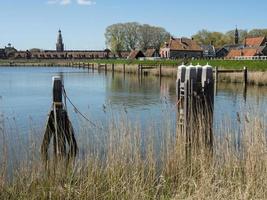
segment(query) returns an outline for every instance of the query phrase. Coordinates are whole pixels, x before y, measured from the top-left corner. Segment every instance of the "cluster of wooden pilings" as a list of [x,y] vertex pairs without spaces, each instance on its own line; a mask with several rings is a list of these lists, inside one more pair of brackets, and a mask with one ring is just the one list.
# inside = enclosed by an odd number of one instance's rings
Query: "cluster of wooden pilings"
[[190,65],[190,66],[182,65],[178,67],[177,76],[176,86],[177,90],[177,129],[178,137],[182,138],[185,144],[186,153],[188,157],[192,149],[196,148],[200,145],[208,147],[208,149],[212,149],[213,143],[213,131],[212,133],[213,119],[214,95],[214,86],[213,71],[212,67],[208,65],[204,66],[197,65],[197,66]]

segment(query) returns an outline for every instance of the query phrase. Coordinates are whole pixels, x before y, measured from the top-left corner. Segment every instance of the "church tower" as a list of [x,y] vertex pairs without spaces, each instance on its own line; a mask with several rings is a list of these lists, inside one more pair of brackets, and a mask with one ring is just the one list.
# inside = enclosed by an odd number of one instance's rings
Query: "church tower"
[[61,32],[61,30],[58,31],[58,36],[56,46],[56,51],[59,52],[63,52],[64,50],[64,46],[62,37]]
[[235,44],[238,44],[239,42],[239,33],[237,28],[236,26],[235,35]]

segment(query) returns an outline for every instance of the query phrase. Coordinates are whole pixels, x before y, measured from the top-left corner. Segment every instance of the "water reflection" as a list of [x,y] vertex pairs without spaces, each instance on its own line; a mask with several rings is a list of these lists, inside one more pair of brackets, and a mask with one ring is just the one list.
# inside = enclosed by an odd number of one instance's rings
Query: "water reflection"
[[[0,95],[2,98],[0,106],[0,112],[4,113],[5,117],[16,118],[18,129],[26,133],[29,129],[29,119],[40,128],[44,126],[48,111],[50,109],[52,84],[51,83],[52,76],[59,74],[64,77],[64,83],[68,95],[78,108],[94,121],[99,121],[104,122],[109,116],[103,111],[103,106],[111,106],[116,113],[126,109],[128,116],[132,119],[138,118],[141,122],[151,121],[160,122],[162,118],[162,111],[170,113],[175,118],[176,91],[175,78],[163,78],[148,76],[138,77],[134,75],[119,73],[112,73],[95,70],[63,68],[50,68],[40,67],[36,68],[30,67],[19,68],[15,67],[1,67],[0,70]],[[215,123],[220,123],[225,118],[235,121],[238,112],[244,111],[249,112],[266,112],[267,104],[267,87],[254,87],[248,86],[245,98],[242,84],[231,84],[219,83],[217,94],[215,98]],[[74,121],[75,129],[79,129],[79,119],[73,109],[68,105],[70,116]]]

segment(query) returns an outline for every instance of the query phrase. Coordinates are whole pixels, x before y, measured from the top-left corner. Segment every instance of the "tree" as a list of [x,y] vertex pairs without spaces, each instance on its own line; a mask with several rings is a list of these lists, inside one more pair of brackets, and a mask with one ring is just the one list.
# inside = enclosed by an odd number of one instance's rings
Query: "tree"
[[251,29],[253,30],[249,31],[248,36],[255,37],[263,36],[267,36],[267,29]]
[[141,26],[140,31],[140,36],[139,47],[140,49],[145,51],[146,50],[149,48],[154,48],[157,50],[159,50],[162,44],[170,37],[170,33],[168,33],[164,28],[152,26],[145,24]]
[[123,24],[118,23],[120,24],[115,24],[110,26],[106,28],[105,36],[106,40],[106,45],[110,48],[113,53],[118,53],[124,50],[125,50],[125,33]]
[[139,37],[139,33],[141,25],[135,22],[131,22],[133,23],[126,23],[124,24],[125,40],[125,46],[127,51],[129,51],[138,47]]
[[129,51],[133,49],[138,48],[144,51],[150,48],[154,48],[158,50],[160,47],[166,40],[170,35],[164,28],[151,26],[147,24],[142,25],[135,22],[119,24],[114,24],[108,27],[107,27],[105,35],[107,47],[111,49],[112,52],[117,53],[125,50]]

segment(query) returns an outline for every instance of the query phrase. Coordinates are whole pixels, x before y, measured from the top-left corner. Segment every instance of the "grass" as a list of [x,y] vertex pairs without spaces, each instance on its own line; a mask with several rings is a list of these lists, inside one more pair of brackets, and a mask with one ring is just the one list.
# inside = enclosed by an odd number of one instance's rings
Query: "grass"
[[[18,60],[0,60],[0,65],[8,64],[12,62],[23,64],[43,64],[41,63],[58,65],[70,62],[86,62],[106,64],[113,64],[120,65],[118,64],[134,65],[143,64],[141,65],[151,66],[160,65],[160,64],[165,67],[176,67],[181,64],[184,60],[180,59],[176,60],[160,60],[156,61],[150,60],[146,60],[142,61],[138,60],[116,59],[109,59],[87,60],[57,60],[53,59],[49,60],[45,59],[46,60],[34,59],[27,60],[23,59],[24,60],[20,59]],[[248,67],[248,70],[253,71],[266,71],[267,69],[267,60],[232,60],[208,60],[203,59],[199,60],[192,60],[186,61],[187,64],[191,63],[196,66],[199,62],[200,65],[205,65],[208,63],[212,66],[217,66],[221,68],[232,69],[243,69],[244,66]]]
[[243,69],[244,65],[245,66],[247,67],[249,71],[266,71],[267,69],[267,60],[228,60],[196,60],[192,61],[193,65],[197,65],[198,63],[201,65],[206,65],[208,62],[211,66],[215,67],[216,66],[220,68],[231,69]]
[[[7,152],[7,148],[13,148],[7,140],[7,130],[1,128],[1,142],[0,195],[0,199],[134,199],[138,200],[143,199],[252,199],[267,199],[267,163],[266,116],[254,116],[240,113],[239,123],[235,125],[236,129],[231,129],[230,122],[222,122],[220,128],[216,129],[213,156],[206,150],[205,146],[200,144],[197,150],[192,152],[190,161],[185,157],[184,148],[184,142],[181,137],[176,137],[174,121],[167,113],[160,123],[160,128],[152,123],[142,132],[140,123],[129,120],[125,114],[112,118],[104,130],[81,123],[79,136],[80,155],[73,167],[65,167],[64,163],[46,172],[36,154],[38,150],[40,141],[36,138],[36,133],[32,133],[32,141],[25,148],[28,159],[23,159],[11,168],[12,176],[8,178],[8,163],[12,159]],[[17,149],[18,153],[23,149]],[[12,140],[17,137],[11,136]]]

